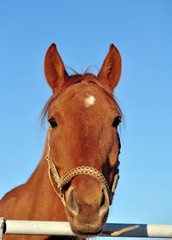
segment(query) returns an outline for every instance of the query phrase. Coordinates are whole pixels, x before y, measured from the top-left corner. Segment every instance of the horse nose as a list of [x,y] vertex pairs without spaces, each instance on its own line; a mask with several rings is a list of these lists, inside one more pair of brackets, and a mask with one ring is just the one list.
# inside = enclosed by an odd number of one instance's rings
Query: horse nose
[[107,191],[104,187],[102,190],[102,196],[100,204],[99,215],[100,216],[105,216],[103,215],[107,214],[107,212],[109,208],[109,196]]
[[[103,187],[99,190],[99,194],[96,195],[100,195],[95,197],[88,189],[87,194],[87,196],[84,196],[84,194],[77,194],[77,190],[75,190],[75,188],[71,186],[68,190],[67,196],[66,199],[66,203],[67,211],[74,217],[78,217],[87,219],[89,222],[89,216],[91,215],[100,218],[105,218],[103,217],[107,214],[109,206],[109,197],[106,189]],[[94,190],[97,192],[97,189]]]
[[68,191],[66,202],[67,202],[67,207],[69,211],[70,213],[71,211],[71,214],[76,216],[77,214],[78,216],[79,211],[79,207],[78,203],[76,199],[75,192],[73,187],[70,187]]

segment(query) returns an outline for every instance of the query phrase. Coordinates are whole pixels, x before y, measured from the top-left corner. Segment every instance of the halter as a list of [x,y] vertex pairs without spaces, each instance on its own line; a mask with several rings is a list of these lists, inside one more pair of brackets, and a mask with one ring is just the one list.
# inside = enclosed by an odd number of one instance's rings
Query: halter
[[[119,178],[119,174],[117,173],[115,174],[114,179],[111,190],[110,190],[107,182],[105,178],[100,171],[92,167],[88,166],[79,166],[71,170],[66,174],[65,175],[60,177],[60,176],[52,159],[50,153],[50,143],[49,145],[50,139],[50,134],[51,128],[49,128],[48,135],[48,151],[45,157],[48,163],[48,175],[52,186],[54,191],[58,195],[62,202],[65,207],[66,205],[66,204],[63,191],[62,191],[64,186],[70,182],[75,176],[80,175],[90,175],[94,177],[100,181],[108,192],[109,200],[110,205],[111,205],[115,191]],[[52,175],[57,185],[57,187],[55,187],[52,179]]]

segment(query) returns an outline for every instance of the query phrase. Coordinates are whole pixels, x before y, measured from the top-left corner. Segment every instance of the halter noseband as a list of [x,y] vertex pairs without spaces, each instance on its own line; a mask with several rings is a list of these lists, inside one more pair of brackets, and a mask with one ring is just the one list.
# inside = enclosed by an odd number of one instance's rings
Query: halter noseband
[[[113,198],[113,196],[115,192],[119,178],[119,174],[117,173],[115,174],[114,179],[111,190],[110,190],[106,180],[105,178],[100,171],[92,167],[88,166],[79,166],[71,170],[66,174],[65,175],[60,177],[60,176],[52,159],[50,153],[50,143],[49,145],[50,137],[50,132],[51,128],[49,128],[48,135],[48,151],[45,157],[48,163],[48,173],[51,184],[56,194],[58,195],[62,202],[65,207],[66,204],[63,192],[62,190],[64,186],[70,182],[75,176],[80,175],[90,175],[94,177],[100,181],[104,186],[108,193],[109,198],[109,202],[111,205]],[[57,190],[53,183],[52,176],[57,184]]]

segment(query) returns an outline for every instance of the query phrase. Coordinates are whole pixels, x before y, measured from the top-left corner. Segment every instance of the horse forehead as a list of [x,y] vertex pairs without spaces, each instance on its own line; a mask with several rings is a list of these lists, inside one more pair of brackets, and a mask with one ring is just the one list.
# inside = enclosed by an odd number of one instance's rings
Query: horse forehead
[[92,85],[76,84],[76,85],[70,87],[70,88],[66,89],[65,93],[61,95],[60,99],[58,99],[58,105],[59,105],[58,109],[59,109],[63,112],[68,115],[72,112],[82,112],[86,114],[90,113],[91,114],[98,112],[110,111],[112,108],[112,103],[108,98],[106,94],[96,85]]
[[67,89],[61,99],[60,102],[66,104],[70,104],[74,106],[75,104],[79,106],[79,105],[83,107],[83,106],[88,107],[94,105],[98,102],[104,98],[104,96],[96,85],[90,85],[81,83],[81,84],[74,85]]

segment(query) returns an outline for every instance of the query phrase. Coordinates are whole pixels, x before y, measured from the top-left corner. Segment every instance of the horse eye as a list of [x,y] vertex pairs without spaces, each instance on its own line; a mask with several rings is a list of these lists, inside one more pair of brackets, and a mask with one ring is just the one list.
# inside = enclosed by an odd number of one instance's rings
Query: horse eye
[[58,126],[58,125],[54,118],[53,117],[48,120],[48,121],[50,124],[52,128],[54,128]]
[[114,128],[117,128],[121,121],[121,117],[116,117],[113,122],[112,125]]

